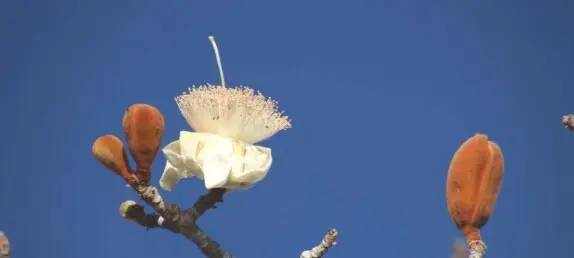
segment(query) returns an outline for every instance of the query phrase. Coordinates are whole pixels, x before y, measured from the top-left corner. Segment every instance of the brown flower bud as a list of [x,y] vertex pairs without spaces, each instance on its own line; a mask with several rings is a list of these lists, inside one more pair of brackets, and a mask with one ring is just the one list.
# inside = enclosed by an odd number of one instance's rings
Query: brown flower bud
[[128,108],[124,115],[123,122],[123,127],[130,152],[136,163],[137,169],[137,176],[140,181],[147,183],[151,178],[150,170],[153,162],[159,149],[165,126],[163,117],[160,111],[154,107],[146,104],[134,104]]
[[107,168],[117,174],[124,178],[124,180],[129,181],[131,176],[131,170],[127,162],[127,156],[125,151],[123,145],[122,141],[117,137],[113,135],[105,135],[100,137],[94,142],[92,150],[94,157],[102,164]]
[[463,233],[469,242],[481,239],[480,230],[487,222],[492,214],[498,196],[500,191],[504,172],[504,161],[501,149],[496,143],[489,141],[487,136],[482,134],[477,134],[465,141],[454,155],[450,165],[448,173],[446,190],[447,194],[447,204],[450,215],[456,225]]

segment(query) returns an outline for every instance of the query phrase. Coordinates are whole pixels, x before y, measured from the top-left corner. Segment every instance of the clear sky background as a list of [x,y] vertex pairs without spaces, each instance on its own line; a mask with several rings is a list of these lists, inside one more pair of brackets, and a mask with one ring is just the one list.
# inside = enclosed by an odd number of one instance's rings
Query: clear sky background
[[[561,116],[574,111],[574,33],[574,1],[351,1],[323,0],[161,1],[139,0],[123,1],[20,0],[0,2],[0,111],[1,119],[0,227],[11,239],[14,258],[58,257],[63,258],[201,257],[198,248],[180,236],[161,230],[148,230],[121,219],[117,211],[121,201],[138,198],[123,182],[95,161],[91,153],[92,142],[100,135],[111,133],[122,137],[121,120],[126,107],[135,103],[148,103],[162,110],[167,124],[163,144],[176,140],[180,130],[190,130],[178,110],[173,98],[192,85],[220,82],[209,34],[214,34],[219,44],[228,85],[248,85],[279,101],[280,107],[292,120],[293,128],[260,144],[273,148],[274,164],[266,179],[248,191],[233,193],[218,210],[208,212],[199,222],[203,229],[239,258],[293,258],[319,242],[329,226],[340,230],[339,245],[326,256],[333,258],[376,257],[448,257],[453,241],[460,235],[446,211],[445,182],[450,159],[461,143],[478,131],[487,134],[503,148],[506,164],[503,188],[494,215],[483,231],[490,257],[569,257],[574,236],[574,179],[573,175],[574,135],[561,126]],[[188,179],[163,197],[188,208],[204,190],[203,182]],[[166,160],[159,154],[154,166],[153,182],[157,184]]]

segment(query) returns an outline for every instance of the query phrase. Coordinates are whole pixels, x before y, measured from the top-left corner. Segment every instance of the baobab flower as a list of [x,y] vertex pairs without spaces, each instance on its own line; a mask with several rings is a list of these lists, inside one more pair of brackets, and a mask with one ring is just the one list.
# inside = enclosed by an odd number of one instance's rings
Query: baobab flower
[[233,88],[226,88],[218,49],[214,37],[209,36],[215,52],[221,79],[221,85],[206,85],[192,88],[175,98],[177,104],[182,115],[194,132],[181,131],[179,140],[169,144],[162,150],[167,160],[165,169],[160,181],[160,186],[167,191],[172,190],[181,178],[189,178],[195,176],[203,180],[207,189],[217,188],[238,189],[248,188],[265,177],[272,164],[271,148],[253,145],[271,137],[279,131],[287,129],[291,127],[289,119],[278,111],[277,102],[269,98],[265,98],[261,93],[244,86]]

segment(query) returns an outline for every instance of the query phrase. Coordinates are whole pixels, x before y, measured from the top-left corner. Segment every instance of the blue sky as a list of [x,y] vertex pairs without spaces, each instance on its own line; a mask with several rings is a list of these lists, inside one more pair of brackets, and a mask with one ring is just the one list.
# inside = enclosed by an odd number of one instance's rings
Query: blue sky
[[[135,193],[93,159],[90,146],[99,135],[111,133],[122,137],[121,120],[126,107],[137,102],[154,105],[162,111],[167,124],[163,144],[176,140],[179,130],[190,130],[178,110],[173,98],[192,85],[220,82],[213,51],[207,37],[213,33],[218,41],[228,85],[248,85],[279,101],[280,107],[292,120],[293,128],[260,144],[273,148],[274,164],[266,179],[248,191],[233,193],[219,209],[202,217],[199,225],[238,257],[284,258],[298,257],[302,250],[316,245],[330,226],[340,231],[340,244],[327,255],[331,258],[370,257],[448,257],[453,240],[461,236],[446,213],[445,180],[450,158],[461,143],[476,132],[486,133],[503,148],[507,170],[495,213],[483,231],[490,257],[567,257],[571,251],[574,184],[573,168],[574,136],[560,125],[561,115],[574,111],[574,40],[573,1],[322,1],[273,1],[255,0],[233,1],[122,1],[21,0],[0,2],[0,108],[1,116],[0,227],[11,239],[14,257],[94,258],[99,257],[200,257],[198,249],[180,236],[161,230],[146,230],[119,218],[118,207],[123,200],[137,199]],[[188,208],[204,190],[203,182],[188,179],[163,197]],[[165,161],[161,155],[155,162],[152,182],[159,180]]]

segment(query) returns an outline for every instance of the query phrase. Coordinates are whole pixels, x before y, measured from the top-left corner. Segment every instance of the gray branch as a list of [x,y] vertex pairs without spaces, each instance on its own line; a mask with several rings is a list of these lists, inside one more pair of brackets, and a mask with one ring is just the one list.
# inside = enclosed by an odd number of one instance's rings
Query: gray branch
[[[217,208],[216,204],[222,202],[225,189],[212,189],[206,194],[201,196],[195,203],[192,208],[181,210],[176,204],[169,204],[164,201],[158,193],[156,188],[152,186],[139,186],[132,186],[144,201],[154,209],[157,213],[146,213],[144,206],[133,201],[126,201],[120,207],[120,214],[126,219],[136,223],[148,229],[155,228],[160,228],[165,229],[177,234],[181,234],[198,246],[204,255],[209,258],[235,258],[232,254],[226,251],[214,240],[209,237],[196,223],[199,218],[209,209]],[[330,247],[336,244],[336,240],[338,233],[335,229],[329,229],[321,244],[309,250],[304,251],[300,256],[304,258],[320,258],[324,256]]]
[[336,245],[336,239],[338,235],[338,233],[336,229],[329,229],[327,233],[324,237],[320,245],[317,246],[309,250],[307,250],[303,251],[300,257],[301,258],[320,258],[324,256],[326,254],[330,247]]
[[183,210],[174,204],[169,204],[165,202],[155,187],[142,185],[133,185],[133,187],[141,198],[157,212],[150,214],[145,213],[143,206],[134,202],[123,202],[128,204],[121,206],[120,213],[127,219],[147,228],[162,228],[177,234],[181,234],[194,243],[206,257],[213,258],[234,258],[232,254],[226,251],[214,240],[207,235],[196,223],[200,216],[204,214],[208,209],[216,208],[216,204],[223,201],[222,199],[225,189],[213,189],[199,198],[192,208]]

